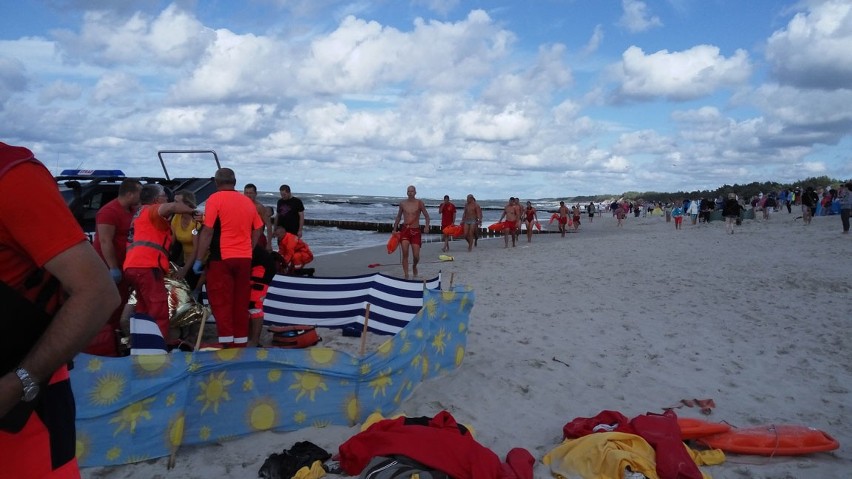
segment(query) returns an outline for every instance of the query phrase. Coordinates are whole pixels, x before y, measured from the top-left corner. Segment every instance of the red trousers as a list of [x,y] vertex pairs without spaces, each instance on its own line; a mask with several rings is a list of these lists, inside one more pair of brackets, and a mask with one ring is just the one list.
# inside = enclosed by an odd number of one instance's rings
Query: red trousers
[[225,347],[245,347],[248,340],[249,322],[249,308],[251,285],[251,258],[231,258],[223,260],[211,260],[208,265],[206,286],[208,299],[216,322],[219,342]]
[[164,340],[169,339],[169,319],[168,298],[164,280],[164,272],[159,268],[127,268],[123,273],[136,292],[136,298],[135,315],[149,316],[154,320],[159,328]]

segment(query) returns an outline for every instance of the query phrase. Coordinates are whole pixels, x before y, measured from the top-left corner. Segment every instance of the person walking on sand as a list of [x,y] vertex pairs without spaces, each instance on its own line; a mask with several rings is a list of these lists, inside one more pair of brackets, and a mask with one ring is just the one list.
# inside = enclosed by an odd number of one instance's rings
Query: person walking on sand
[[512,239],[512,246],[516,247],[516,240],[515,231],[517,228],[517,223],[519,219],[518,213],[513,196],[505,206],[500,218],[498,221],[503,223],[502,233],[503,232],[505,248],[508,248],[509,235]]
[[449,243],[450,235],[443,232],[444,228],[454,225],[456,220],[456,214],[457,210],[454,204],[450,201],[450,197],[448,195],[444,195],[444,201],[439,206],[438,211],[441,216],[441,223],[442,237],[444,244],[442,251],[445,252],[449,251]]
[[561,237],[565,237],[568,221],[569,210],[564,201],[560,201],[560,206],[557,212],[558,216],[558,227]]
[[687,212],[690,215],[693,225],[697,225],[698,218],[700,211],[700,204],[699,200],[692,199],[690,203]]
[[730,234],[734,234],[734,226],[737,218],[739,218],[742,207],[737,200],[735,193],[729,193],[728,196],[723,205],[722,214],[725,219],[726,232]]
[[674,220],[675,229],[678,230],[682,229],[682,223],[683,219],[684,211],[682,204],[683,203],[679,201],[674,204],[671,210],[671,215]]
[[848,234],[850,229],[850,214],[852,214],[852,182],[849,182],[844,185],[842,185],[839,192],[840,208],[840,214],[843,230],[843,234]]
[[594,202],[590,202],[588,206],[587,204],[586,211],[587,209],[587,215],[589,219],[589,222],[592,223],[595,215],[596,209]]
[[398,211],[393,226],[393,232],[399,231],[402,254],[402,267],[405,279],[409,279],[408,264],[410,251],[413,257],[412,266],[413,277],[418,277],[418,266],[422,241],[419,221],[421,212],[424,218],[426,232],[428,231],[430,220],[428,212],[422,200],[416,198],[416,188],[410,184],[407,188],[407,198],[400,202]]
[[464,230],[463,231],[464,236],[468,244],[468,251],[470,252],[475,244],[475,235],[482,222],[482,211],[472,194],[468,194],[463,212],[462,222]]
[[533,207],[532,203],[528,200],[526,208],[524,212],[524,218],[526,226],[528,242],[531,242],[533,234],[534,225],[538,223],[536,212],[536,208]]
[[575,204],[572,208],[572,216],[573,228],[575,232],[578,231],[580,224],[580,216],[581,216],[579,204]]

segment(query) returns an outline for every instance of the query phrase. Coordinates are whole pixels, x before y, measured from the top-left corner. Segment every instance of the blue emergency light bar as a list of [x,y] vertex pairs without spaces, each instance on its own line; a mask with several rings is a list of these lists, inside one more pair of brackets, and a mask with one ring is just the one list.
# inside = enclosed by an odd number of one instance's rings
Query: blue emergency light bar
[[125,175],[122,170],[99,170],[77,169],[66,169],[61,172],[60,176],[82,176],[105,177],[124,177]]

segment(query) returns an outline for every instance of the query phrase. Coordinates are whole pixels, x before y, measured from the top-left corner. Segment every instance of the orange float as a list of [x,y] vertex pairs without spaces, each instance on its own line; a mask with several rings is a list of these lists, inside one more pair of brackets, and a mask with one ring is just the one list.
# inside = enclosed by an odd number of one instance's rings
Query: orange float
[[710,422],[699,419],[678,417],[677,421],[681,431],[681,436],[682,440],[689,440],[726,432],[731,429],[730,425],[723,423]]
[[509,221],[504,221],[502,222],[498,222],[488,226],[488,229],[492,231],[502,231],[505,229],[513,229],[516,223]]
[[839,448],[838,441],[826,433],[814,428],[798,425],[766,425],[756,427],[735,429],[722,433],[700,438],[696,441],[708,447],[731,453],[766,456],[792,456],[831,451]]
[[399,245],[399,233],[394,231],[391,235],[387,243],[387,250],[388,254],[391,254],[396,251],[396,250]]
[[443,234],[454,237],[459,237],[463,235],[464,229],[462,225],[449,225],[442,229]]

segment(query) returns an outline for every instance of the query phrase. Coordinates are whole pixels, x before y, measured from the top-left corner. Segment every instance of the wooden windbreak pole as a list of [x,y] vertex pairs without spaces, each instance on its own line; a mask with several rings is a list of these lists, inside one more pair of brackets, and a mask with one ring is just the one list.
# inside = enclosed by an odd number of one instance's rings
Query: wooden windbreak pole
[[449,289],[451,290],[453,286],[454,276],[454,272],[452,272],[450,277],[449,286],[448,290]]
[[361,336],[360,351],[360,356],[364,356],[366,349],[366,341],[368,333],[368,325],[370,309],[370,305],[368,302],[365,307],[365,319],[363,328]]

